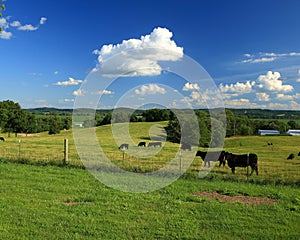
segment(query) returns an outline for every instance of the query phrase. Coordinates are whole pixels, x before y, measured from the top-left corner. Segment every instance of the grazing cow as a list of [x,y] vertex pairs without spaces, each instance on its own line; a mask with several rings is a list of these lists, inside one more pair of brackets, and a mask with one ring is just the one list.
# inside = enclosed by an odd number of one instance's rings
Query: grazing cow
[[208,152],[202,151],[197,151],[196,154],[196,156],[200,156],[203,160],[204,162],[204,166],[205,168],[207,162],[208,164],[209,168],[210,166],[210,161],[219,161],[219,167],[223,164],[224,167],[225,165],[225,151]]
[[160,142],[150,142],[148,145],[148,147],[154,147],[159,146],[157,147],[162,147],[162,143]]
[[5,139],[4,137],[0,137],[0,141],[3,141],[4,143]]
[[121,144],[119,148],[119,149],[124,150],[129,148],[129,144]]
[[[296,157],[295,156],[292,152],[287,158],[287,160],[292,160]],[[299,154],[298,153],[298,155],[299,155]]]
[[251,172],[250,174],[251,176],[254,170],[256,171],[256,175],[258,175],[258,159],[257,155],[252,153],[248,154],[246,154],[238,155],[226,152],[225,154],[225,158],[227,161],[228,165],[231,169],[233,174],[235,173],[235,167],[246,167],[250,166],[251,168]]
[[187,143],[182,143],[181,146],[182,151],[183,150],[187,150],[191,151],[191,144]]
[[138,145],[138,147],[142,147],[140,146],[146,147],[146,142],[139,142]]

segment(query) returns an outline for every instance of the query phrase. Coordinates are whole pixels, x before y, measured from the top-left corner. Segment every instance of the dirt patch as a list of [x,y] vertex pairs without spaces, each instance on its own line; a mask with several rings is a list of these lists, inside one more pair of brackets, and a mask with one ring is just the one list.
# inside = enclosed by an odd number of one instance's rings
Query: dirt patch
[[218,199],[223,202],[232,202],[232,203],[236,202],[240,202],[251,205],[270,204],[275,204],[276,202],[276,200],[268,198],[261,197],[257,197],[243,196],[242,195],[238,196],[231,196],[220,194],[216,192],[209,192],[203,191],[205,192],[198,192],[192,193],[192,195],[202,197],[206,197],[211,198]]

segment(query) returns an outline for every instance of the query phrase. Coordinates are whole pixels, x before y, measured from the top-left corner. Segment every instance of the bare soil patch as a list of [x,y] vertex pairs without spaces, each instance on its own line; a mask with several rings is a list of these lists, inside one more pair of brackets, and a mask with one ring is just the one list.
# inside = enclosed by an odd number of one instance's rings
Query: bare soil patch
[[275,204],[276,202],[276,200],[268,198],[262,197],[255,197],[239,195],[240,196],[231,196],[220,194],[216,192],[208,192],[204,191],[202,192],[198,192],[192,193],[192,195],[202,197],[206,197],[216,199],[218,199],[223,202],[229,202],[233,203],[236,202],[240,202],[251,205],[270,204]]

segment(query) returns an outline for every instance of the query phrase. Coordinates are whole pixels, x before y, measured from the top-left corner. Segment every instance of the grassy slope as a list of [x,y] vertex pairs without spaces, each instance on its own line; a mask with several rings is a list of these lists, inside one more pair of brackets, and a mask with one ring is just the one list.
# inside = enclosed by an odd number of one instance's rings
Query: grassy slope
[[[195,179],[181,179],[169,186],[156,192],[145,194],[133,194],[120,192],[107,188],[97,181],[85,170],[53,167],[49,166],[43,167],[5,163],[1,163],[0,168],[0,177],[1,181],[0,190],[0,239],[80,239],[84,238],[95,239],[213,239],[298,239],[300,232],[299,228],[300,220],[300,189],[296,187],[265,185],[259,185],[243,183],[201,180]],[[237,195],[264,196],[279,200],[276,205],[249,206],[241,203],[221,203],[217,200],[195,197],[189,193],[203,190],[210,191],[218,191],[230,195]]]

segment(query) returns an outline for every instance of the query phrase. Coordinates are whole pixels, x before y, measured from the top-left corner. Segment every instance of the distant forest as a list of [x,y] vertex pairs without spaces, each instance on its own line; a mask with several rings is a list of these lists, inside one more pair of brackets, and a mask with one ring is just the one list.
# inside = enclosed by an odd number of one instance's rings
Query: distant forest
[[[250,119],[283,119],[296,120],[300,120],[300,111],[294,110],[280,110],[258,109],[237,109],[227,108],[236,115],[241,116],[246,116]],[[46,108],[38,108],[28,109],[26,110],[30,112],[36,114],[52,115],[55,114],[61,115],[68,116],[72,115],[73,111],[73,109],[66,109],[48,108],[44,107]],[[97,114],[106,114],[112,111],[112,109],[103,109],[99,110],[96,110]],[[135,113],[140,114],[145,110],[136,110]],[[200,110],[207,112],[209,111],[206,109],[198,109],[195,111]]]

